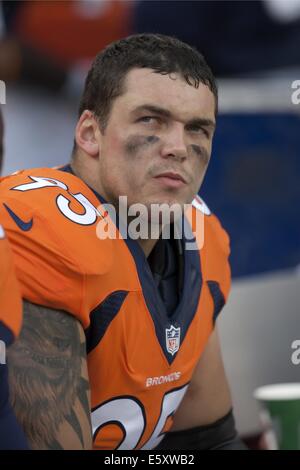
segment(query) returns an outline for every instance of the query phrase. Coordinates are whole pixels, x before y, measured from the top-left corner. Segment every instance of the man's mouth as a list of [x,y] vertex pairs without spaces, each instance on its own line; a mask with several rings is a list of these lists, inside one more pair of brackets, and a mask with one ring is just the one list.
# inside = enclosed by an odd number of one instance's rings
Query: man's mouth
[[174,188],[179,188],[187,184],[186,180],[185,179],[180,173],[170,172],[165,172],[155,176],[156,181],[157,180],[167,186]]

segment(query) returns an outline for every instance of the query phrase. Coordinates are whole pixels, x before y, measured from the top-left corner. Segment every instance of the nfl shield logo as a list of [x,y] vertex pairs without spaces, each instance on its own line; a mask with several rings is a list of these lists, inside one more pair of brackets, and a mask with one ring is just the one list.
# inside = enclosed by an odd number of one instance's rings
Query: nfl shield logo
[[180,327],[176,328],[172,325],[169,329],[166,329],[166,346],[167,350],[172,356],[179,350],[180,344]]

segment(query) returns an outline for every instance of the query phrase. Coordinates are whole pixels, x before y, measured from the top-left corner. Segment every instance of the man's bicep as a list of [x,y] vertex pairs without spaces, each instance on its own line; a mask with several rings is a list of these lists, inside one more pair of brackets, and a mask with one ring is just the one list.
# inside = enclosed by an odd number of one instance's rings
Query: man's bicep
[[217,330],[216,327],[211,336],[195,370],[190,384],[186,394],[180,406],[175,415],[172,431],[187,429],[194,427],[206,425],[213,423],[227,414],[232,407],[230,392],[225,372],[221,354]]
[[20,336],[13,346],[8,350],[8,360],[11,401],[18,420],[21,424],[32,448],[37,449],[88,449],[92,447],[90,415],[89,385],[86,362],[86,348],[84,332],[79,322],[72,316],[62,311],[58,311],[32,304],[24,301],[23,324]]

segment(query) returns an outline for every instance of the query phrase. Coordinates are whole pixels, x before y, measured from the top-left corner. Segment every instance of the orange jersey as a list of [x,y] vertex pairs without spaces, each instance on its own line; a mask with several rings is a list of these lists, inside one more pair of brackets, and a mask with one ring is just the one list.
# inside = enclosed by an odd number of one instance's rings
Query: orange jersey
[[[230,271],[228,262],[229,242],[227,235],[214,215],[210,215],[198,197],[186,218],[190,229],[198,212],[203,212],[204,240],[202,249],[202,233],[196,233],[196,250],[184,250],[184,283],[178,306],[170,318],[167,314],[165,306],[160,297],[145,255],[136,241],[125,237],[117,218],[115,224],[117,236],[114,240],[101,237],[102,229],[112,216],[101,197],[66,169],[37,169],[23,171],[4,179],[0,186],[0,217],[4,224],[14,252],[17,273],[21,284],[23,297],[31,302],[66,311],[75,316],[82,324],[86,334],[92,407],[92,421],[95,449],[150,449],[155,448],[172,425],[172,418],[186,391],[196,365],[214,328],[214,322],[228,295],[230,284]],[[181,243],[187,247],[185,234]]]
[[5,232],[0,224],[0,340],[4,340],[7,345],[18,335],[21,327],[22,309],[21,300],[18,283],[14,271],[13,262],[11,250],[8,241],[5,236]]

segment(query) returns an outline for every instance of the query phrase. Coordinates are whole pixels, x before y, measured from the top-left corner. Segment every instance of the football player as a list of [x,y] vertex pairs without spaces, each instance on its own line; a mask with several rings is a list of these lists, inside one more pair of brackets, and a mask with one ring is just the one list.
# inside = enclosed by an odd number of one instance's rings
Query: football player
[[[2,181],[0,213],[13,248],[24,299],[24,325],[20,339],[10,356],[12,393],[16,412],[23,425],[32,447],[53,449],[86,446],[89,415],[88,391],[90,387],[94,449],[240,449],[244,447],[236,433],[229,389],[221,357],[216,320],[228,296],[230,286],[229,239],[218,220],[197,195],[209,163],[217,114],[217,88],[213,75],[201,54],[186,44],[164,35],[146,34],[132,36],[113,43],[98,54],[88,74],[80,106],[71,163],[57,169],[41,168],[22,171]],[[145,228],[158,228],[158,235],[141,236],[132,230],[137,202],[143,213],[141,225]],[[161,215],[155,221],[151,210],[161,204],[168,208],[179,207],[183,213],[171,217],[167,225]],[[128,220],[120,202],[121,195],[129,207]],[[177,236],[180,226],[186,229]],[[103,236],[107,231],[115,236]]]
[[[12,254],[2,226],[0,224],[0,449],[27,449],[28,447],[23,431],[17,421],[9,401],[8,374],[6,360],[6,351],[18,334],[21,328],[22,308],[21,298],[13,267]],[[3,151],[3,121],[0,107],[0,172],[2,163]]]

